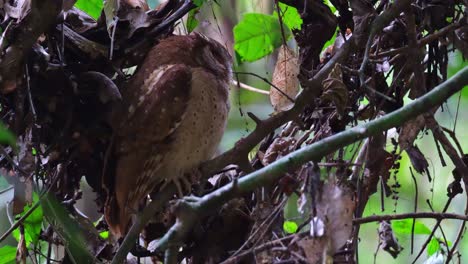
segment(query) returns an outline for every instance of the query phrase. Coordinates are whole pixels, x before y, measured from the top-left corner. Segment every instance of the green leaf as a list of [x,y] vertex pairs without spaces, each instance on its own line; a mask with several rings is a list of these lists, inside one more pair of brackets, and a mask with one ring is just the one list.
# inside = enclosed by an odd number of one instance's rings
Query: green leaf
[[298,211],[298,205],[297,207],[298,199],[299,198],[296,193],[292,193],[288,198],[285,207],[284,205],[283,213],[284,219],[290,221],[294,219],[298,219],[302,216],[301,215]]
[[7,144],[14,148],[15,149],[17,148],[16,143],[16,138],[14,134],[6,128],[4,124],[1,121],[0,124],[0,143],[3,144]]
[[325,0],[324,3],[330,8],[331,12],[335,14],[336,10],[336,8],[332,5],[334,4],[331,4],[330,0]]
[[193,2],[197,7],[201,7],[202,6],[205,1],[206,3],[206,0],[193,0]]
[[[392,228],[396,234],[411,234],[412,231],[413,219],[405,219],[401,220],[398,220],[392,221]],[[414,234],[431,234],[431,230],[423,223],[420,221],[416,220],[414,230]]]
[[190,34],[197,26],[198,26],[199,22],[197,18],[195,17],[198,12],[199,12],[199,8],[196,8],[189,11],[186,24],[187,29]]
[[[255,61],[271,53],[276,48],[280,47],[282,43],[282,35],[280,25],[277,17],[275,16],[256,13],[249,13],[244,15],[242,20],[234,27],[234,39],[235,41],[234,48],[241,57],[243,61]],[[286,41],[292,36],[290,31],[286,26],[284,34],[285,33]]]
[[[29,247],[31,242],[35,246],[38,241],[41,231],[42,227],[43,213],[41,206],[38,206],[23,222],[24,227],[25,237],[27,247]],[[39,198],[37,194],[33,192],[33,201],[32,205],[26,205],[23,212],[18,216],[20,217],[30,210],[32,206],[38,202]],[[19,229],[15,229],[12,233],[16,240],[19,241],[20,235]]]
[[95,19],[99,18],[101,11],[103,7],[103,1],[101,0],[79,0],[75,3],[75,7],[83,11]]
[[77,221],[76,219],[72,218],[62,204],[57,200],[53,194],[48,193],[44,197],[41,204],[42,204],[46,220],[52,225],[54,229],[64,241],[67,241],[66,245],[66,250],[73,263],[96,263],[95,258],[88,249],[89,244],[84,237],[81,225]]
[[298,226],[295,222],[291,221],[285,221],[283,225],[283,229],[286,233],[291,234],[296,233],[298,229]]
[[17,262],[15,262],[16,254],[16,247],[15,247],[7,245],[0,248],[0,264],[13,264]]
[[437,238],[433,237],[432,238],[430,241],[430,242],[427,247],[427,252],[428,256],[430,256],[437,252],[440,248],[439,240]]
[[102,231],[104,232],[100,232],[99,235],[101,238],[106,239],[109,237],[109,231]]
[[[282,20],[285,25],[290,29],[295,29],[300,30],[303,23],[303,21],[298,11],[295,7],[290,6],[283,3],[279,3],[280,11],[282,16]],[[278,15],[276,11],[275,10],[274,15],[274,17]]]

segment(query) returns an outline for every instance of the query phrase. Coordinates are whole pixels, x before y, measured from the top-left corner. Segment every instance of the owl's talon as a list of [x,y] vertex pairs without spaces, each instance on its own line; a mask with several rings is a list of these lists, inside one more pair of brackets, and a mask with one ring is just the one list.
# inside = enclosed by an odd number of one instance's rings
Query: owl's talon
[[186,195],[191,193],[192,184],[186,177],[182,177],[180,178],[174,179],[173,181],[176,186],[178,195],[180,199]]
[[193,169],[188,173],[189,178],[192,183],[196,183],[200,182],[203,175],[202,174],[198,167],[197,167]]

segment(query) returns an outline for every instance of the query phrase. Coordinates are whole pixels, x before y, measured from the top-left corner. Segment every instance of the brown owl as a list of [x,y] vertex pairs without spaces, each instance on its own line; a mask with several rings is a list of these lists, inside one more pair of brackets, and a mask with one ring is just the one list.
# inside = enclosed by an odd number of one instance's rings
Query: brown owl
[[112,186],[107,187],[109,192],[105,206],[105,217],[111,231],[117,238],[125,235],[129,227],[131,218],[138,210],[139,206],[156,185],[173,181],[179,189],[187,182],[186,175],[213,156],[224,132],[229,110],[229,85],[231,78],[231,58],[227,50],[219,43],[200,34],[195,33],[187,36],[172,36],[163,40],[151,50],[123,93],[123,106],[116,115],[115,136],[113,147],[113,153],[116,163]]

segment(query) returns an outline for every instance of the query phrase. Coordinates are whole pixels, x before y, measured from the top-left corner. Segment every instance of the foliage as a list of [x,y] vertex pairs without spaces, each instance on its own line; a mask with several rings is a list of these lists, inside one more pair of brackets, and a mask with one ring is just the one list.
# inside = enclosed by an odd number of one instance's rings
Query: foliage
[[15,260],[16,256],[16,247],[15,247],[7,245],[6,246],[0,247],[0,264],[13,264],[17,262]]
[[0,123],[0,143],[2,144],[6,144],[12,146],[15,150],[16,148],[16,138],[5,126],[1,121]]
[[[41,205],[22,221],[28,253],[33,257],[41,246],[56,243],[65,245],[67,257],[77,263],[126,258],[131,248],[125,246],[128,238],[132,247],[140,229],[117,245],[102,217],[94,223],[75,209],[85,180],[98,195],[87,207],[102,211],[109,185],[105,178],[115,170],[112,152],[113,136],[111,114],[122,102],[110,95],[128,93],[126,69],[138,66],[153,44],[172,34],[183,34],[198,30],[234,50],[238,80],[243,84],[281,93],[283,87],[272,79],[277,49],[282,45],[292,47],[299,55],[292,56],[300,68],[289,76],[303,88],[286,108],[273,110],[265,96],[233,88],[231,117],[222,150],[232,149],[215,159],[201,165],[202,179],[218,175],[200,188],[196,183],[190,188],[200,199],[192,197],[169,203],[175,196],[170,184],[165,184],[152,194],[143,212],[135,214],[135,227],[146,225],[145,211],[155,209],[144,233],[145,244],[162,251],[172,243],[180,245],[187,262],[216,263],[225,259],[269,263],[270,259],[319,262],[311,252],[319,252],[330,261],[338,262],[356,257],[387,263],[389,258],[404,263],[408,262],[410,240],[427,258],[426,263],[441,263],[454,256],[449,251],[464,252],[468,241],[455,235],[456,226],[443,219],[437,230],[430,220],[416,219],[391,220],[394,214],[412,212],[441,212],[444,207],[463,216],[461,200],[463,179],[459,173],[468,159],[465,153],[468,142],[462,133],[468,126],[459,120],[466,118],[467,90],[451,99],[439,109],[424,109],[425,114],[390,130],[379,127],[366,130],[366,124],[382,122],[412,101],[421,102],[421,96],[446,84],[446,80],[467,66],[457,32],[466,17],[460,1],[424,4],[419,1],[351,1],[310,1],[280,1],[277,8],[272,1],[235,1],[177,0],[157,12],[119,9],[117,0],[78,0],[75,6],[97,20],[104,11],[108,27],[72,13],[66,16],[63,28],[55,19],[40,36],[29,39],[21,29],[27,22],[4,7],[0,13],[18,26],[1,28],[0,76],[1,104],[0,143],[16,148],[16,137],[9,129],[18,133],[19,152],[5,148],[0,161],[1,173],[13,182],[15,198],[25,194],[22,184],[35,189],[33,200],[16,219],[25,214],[39,199],[37,193],[45,193]],[[21,248],[5,245],[0,248],[0,263],[15,263],[15,257]],[[376,213],[392,223],[376,231],[377,224],[360,225],[355,222],[372,218]],[[298,155],[313,146],[322,146],[313,153],[328,153],[312,159]],[[11,76],[3,74],[4,67],[11,68],[16,62],[20,70]],[[346,146],[331,153],[337,138],[345,140]],[[369,140],[352,143],[344,134],[357,138],[372,135]],[[292,67],[288,64],[277,72],[280,77],[288,75]],[[27,54],[18,53],[8,61],[9,51],[28,50]],[[238,188],[226,189],[232,179]],[[163,259],[158,252],[142,252]],[[380,242],[376,253],[368,247],[374,248],[378,238]],[[19,231],[14,229],[12,236],[19,240]],[[421,246],[424,239],[428,241],[427,249]],[[171,207],[154,206],[158,202]],[[160,2],[152,0],[151,8]],[[317,241],[327,245],[322,249]]]
[[100,16],[102,8],[103,8],[103,1],[101,0],[79,0],[75,3],[75,7],[85,12],[89,15],[95,19],[96,19]]
[[[243,18],[233,29],[235,43],[234,48],[240,56],[241,60],[250,62],[255,61],[273,52],[275,49],[280,47],[283,42],[289,40],[292,36],[291,29],[300,29],[302,24],[302,20],[296,8],[288,6],[284,4],[280,4],[282,18],[285,25],[281,27],[277,12],[272,15],[253,13],[244,14]],[[283,34],[286,39],[283,40]]]
[[[41,206],[38,206],[23,222],[25,239],[27,248],[38,243],[40,234],[42,229],[43,217],[43,211]],[[34,204],[39,202],[38,195],[35,193],[33,193],[33,199],[32,204],[24,206],[24,211],[16,217],[20,217],[30,210]],[[16,240],[19,241],[20,239],[20,232],[17,228],[12,233]]]
[[392,228],[396,234],[411,234],[412,232],[415,234],[430,234],[431,230],[423,223],[417,220],[414,221],[414,232],[413,229],[413,219],[405,219],[401,220],[398,220],[392,221]]

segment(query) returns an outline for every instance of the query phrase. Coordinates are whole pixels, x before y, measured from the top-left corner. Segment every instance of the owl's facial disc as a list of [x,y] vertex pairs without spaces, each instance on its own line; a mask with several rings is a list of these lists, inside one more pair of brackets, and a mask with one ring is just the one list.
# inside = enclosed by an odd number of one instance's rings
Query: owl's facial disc
[[204,46],[201,53],[199,57],[199,62],[201,66],[207,68],[217,76],[230,78],[231,72],[231,57],[225,48],[220,44],[213,40],[211,40],[209,44]]

